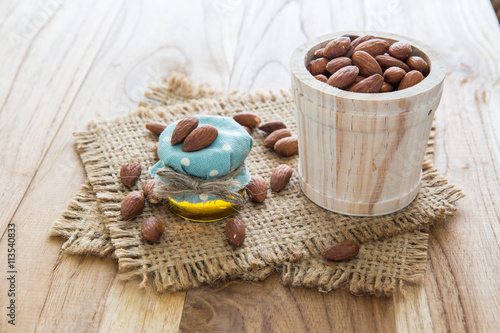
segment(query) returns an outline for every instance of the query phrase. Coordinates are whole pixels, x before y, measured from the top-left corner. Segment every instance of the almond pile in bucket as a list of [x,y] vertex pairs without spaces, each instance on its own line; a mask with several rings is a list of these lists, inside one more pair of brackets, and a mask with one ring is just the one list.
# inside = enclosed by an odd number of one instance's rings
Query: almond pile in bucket
[[308,71],[317,79],[334,87],[353,92],[366,93],[380,93],[406,89],[421,82],[429,72],[429,66],[423,58],[413,54],[412,46],[408,42],[400,41],[391,44],[385,40],[369,35],[361,36],[347,35],[332,40],[323,48],[317,49],[314,53],[314,58],[307,66]]

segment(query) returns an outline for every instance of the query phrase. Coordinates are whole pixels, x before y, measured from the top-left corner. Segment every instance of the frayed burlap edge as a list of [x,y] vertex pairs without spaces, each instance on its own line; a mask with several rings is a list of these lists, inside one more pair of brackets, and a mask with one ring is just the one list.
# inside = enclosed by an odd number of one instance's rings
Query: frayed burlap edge
[[291,287],[317,288],[321,292],[327,292],[337,289],[344,289],[355,295],[390,296],[397,289],[403,290],[403,284],[408,283],[419,284],[423,282],[426,267],[428,242],[428,233],[423,231],[414,231],[414,232],[401,235],[380,241],[368,242],[361,247],[360,252],[356,258],[346,262],[328,262],[318,255],[314,255],[296,264],[288,263],[282,266],[282,274],[281,278],[284,285]]

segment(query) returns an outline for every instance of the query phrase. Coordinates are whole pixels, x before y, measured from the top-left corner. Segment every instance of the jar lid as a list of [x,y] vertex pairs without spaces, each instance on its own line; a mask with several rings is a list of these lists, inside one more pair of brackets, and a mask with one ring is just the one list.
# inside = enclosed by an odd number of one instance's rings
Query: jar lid
[[[167,166],[176,171],[184,174],[204,179],[211,179],[223,177],[242,166],[251,150],[253,145],[253,140],[243,127],[231,118],[227,117],[203,115],[197,115],[199,122],[198,126],[207,125],[211,125],[218,129],[218,135],[215,141],[207,147],[197,151],[191,152],[184,152],[182,149],[182,144],[171,145],[171,136],[177,124],[180,120],[173,123],[166,127],[159,137],[158,156],[161,160],[149,169],[149,173],[154,177],[162,179],[156,176],[156,171]],[[241,184],[240,189],[244,187],[250,180],[250,176],[245,166],[234,178],[238,180]],[[190,198],[189,202],[213,200],[213,198],[202,195],[197,195],[196,198],[201,197],[201,199]]]

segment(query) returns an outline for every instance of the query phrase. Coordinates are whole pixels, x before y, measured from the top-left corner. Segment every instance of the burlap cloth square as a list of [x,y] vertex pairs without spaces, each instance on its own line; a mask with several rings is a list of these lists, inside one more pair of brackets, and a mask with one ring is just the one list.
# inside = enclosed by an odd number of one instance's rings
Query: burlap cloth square
[[[119,274],[124,280],[142,276],[142,288],[151,281],[159,292],[183,290],[218,281],[236,278],[262,280],[277,268],[281,270],[284,284],[295,286],[315,287],[323,291],[343,287],[356,294],[388,295],[405,282],[416,283],[421,282],[425,271],[427,244],[427,229],[431,224],[440,222],[455,212],[454,202],[463,196],[461,191],[448,183],[432,165],[433,135],[430,140],[423,168],[422,188],[416,200],[405,209],[387,216],[367,218],[350,217],[326,211],[309,201],[301,192],[295,174],[285,189],[278,193],[270,192],[264,204],[249,203],[237,213],[246,225],[246,239],[244,245],[237,248],[229,245],[224,236],[225,220],[212,223],[196,223],[182,220],[170,212],[167,207],[147,205],[142,215],[132,220],[123,220],[120,215],[120,203],[130,190],[141,189],[147,177],[147,168],[155,162],[153,151],[156,138],[143,127],[149,121],[169,123],[186,115],[203,113],[231,116],[240,111],[255,112],[265,121],[280,119],[287,123],[292,132],[296,131],[293,101],[288,92],[248,93],[226,93],[201,85],[194,84],[181,75],[173,75],[169,80],[154,86],[146,95],[150,100],[141,103],[136,111],[112,120],[92,121],[87,132],[76,133],[76,147],[85,166],[89,181],[69,204],[68,208],[53,225],[51,234],[68,238],[62,248],[66,253],[109,256],[118,260]],[[256,130],[252,135],[255,141],[254,148],[248,158],[248,166],[251,174],[259,174],[268,180],[272,171],[277,165],[287,163],[296,171],[298,157],[281,158],[263,146],[264,134]],[[328,245],[346,239],[353,239],[363,245],[357,258],[345,263],[328,263],[319,255]],[[142,220],[155,215],[165,223],[167,231],[159,243],[152,244],[144,241],[140,233]],[[122,163],[139,162],[143,168],[142,180],[132,189],[124,188],[118,176]]]

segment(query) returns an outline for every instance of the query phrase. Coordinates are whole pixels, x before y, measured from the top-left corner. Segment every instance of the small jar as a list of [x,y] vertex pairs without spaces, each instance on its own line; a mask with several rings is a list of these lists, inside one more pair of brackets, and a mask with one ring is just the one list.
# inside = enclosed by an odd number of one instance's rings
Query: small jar
[[[211,125],[218,129],[218,136],[208,147],[192,152],[183,152],[181,143],[172,146],[171,141],[172,133],[177,125],[178,121],[166,127],[159,137],[158,156],[161,160],[148,170],[152,176],[159,180],[160,188],[169,186],[169,190],[158,192],[155,188],[155,194],[167,202],[171,211],[184,219],[200,222],[213,222],[231,216],[238,208],[236,202],[244,196],[244,186],[250,181],[250,175],[245,165],[245,160],[253,145],[253,139],[233,118],[216,116],[200,115],[196,117],[199,121],[198,126]],[[214,193],[213,187],[209,193],[203,193],[203,185],[215,181],[218,185],[227,183],[227,186],[221,186],[221,193]],[[182,179],[180,188],[185,192],[178,196],[179,191],[171,191],[171,187],[178,182],[178,178]],[[195,187],[190,184],[197,183]],[[191,185],[193,191],[189,191]]]

